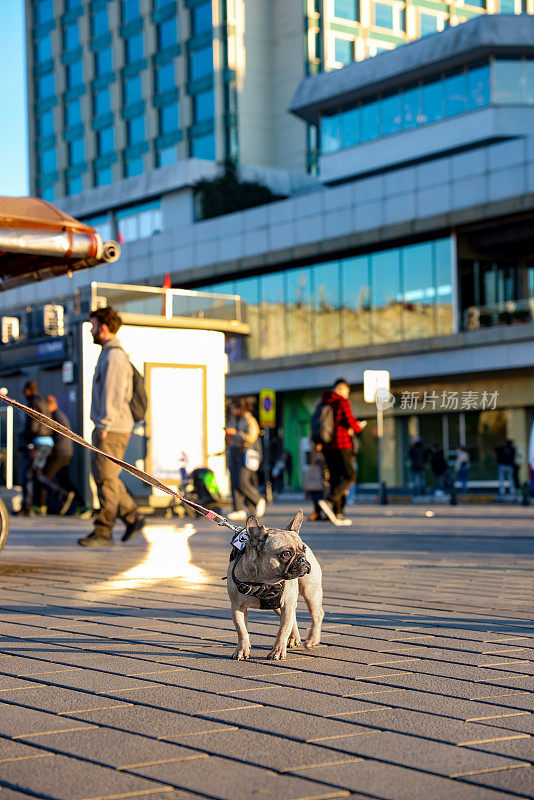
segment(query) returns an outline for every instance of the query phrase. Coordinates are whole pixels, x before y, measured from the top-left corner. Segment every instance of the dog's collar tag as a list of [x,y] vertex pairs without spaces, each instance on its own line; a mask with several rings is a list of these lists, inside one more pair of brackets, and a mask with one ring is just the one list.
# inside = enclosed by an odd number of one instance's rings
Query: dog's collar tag
[[244,549],[246,545],[249,540],[248,534],[246,530],[243,530],[232,539],[231,543],[234,547],[240,551]]

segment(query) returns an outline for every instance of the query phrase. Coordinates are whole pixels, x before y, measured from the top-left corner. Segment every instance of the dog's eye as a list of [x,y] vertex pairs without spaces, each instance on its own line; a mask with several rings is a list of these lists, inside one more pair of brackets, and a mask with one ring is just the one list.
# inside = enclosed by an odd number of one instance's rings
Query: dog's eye
[[286,558],[290,558],[292,554],[291,551],[287,550],[286,550],[281,553],[281,557]]

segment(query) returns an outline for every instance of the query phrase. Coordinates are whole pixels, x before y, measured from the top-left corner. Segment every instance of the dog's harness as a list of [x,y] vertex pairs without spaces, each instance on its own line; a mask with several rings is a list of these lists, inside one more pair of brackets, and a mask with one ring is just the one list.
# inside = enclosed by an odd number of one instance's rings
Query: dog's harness
[[260,602],[260,609],[267,609],[274,610],[280,608],[281,604],[281,598],[284,587],[285,581],[295,578],[289,574],[289,569],[297,557],[296,551],[287,564],[284,570],[281,580],[273,584],[269,584],[256,582],[242,582],[237,579],[235,575],[235,569],[244,552],[244,546],[241,550],[233,544],[230,556],[230,562],[234,561],[231,573],[231,577],[239,592],[244,595],[256,597]]

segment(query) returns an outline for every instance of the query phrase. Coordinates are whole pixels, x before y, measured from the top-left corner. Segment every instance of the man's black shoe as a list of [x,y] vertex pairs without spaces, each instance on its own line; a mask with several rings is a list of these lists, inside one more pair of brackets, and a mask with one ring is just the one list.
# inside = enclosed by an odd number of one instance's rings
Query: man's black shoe
[[78,540],[77,542],[80,546],[87,547],[106,547],[113,546],[113,541],[111,537],[101,536],[93,532],[93,533],[89,535]]
[[121,541],[126,542],[137,536],[144,527],[146,523],[145,517],[138,515],[134,521],[134,522],[127,524],[125,532],[122,537]]

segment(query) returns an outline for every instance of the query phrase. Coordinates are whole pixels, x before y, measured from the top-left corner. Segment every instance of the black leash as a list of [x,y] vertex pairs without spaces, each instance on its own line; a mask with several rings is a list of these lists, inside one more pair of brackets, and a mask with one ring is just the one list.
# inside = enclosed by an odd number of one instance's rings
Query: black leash
[[0,400],[22,411],[46,426],[86,448],[104,457],[113,462],[129,473],[155,488],[157,488],[179,500],[193,509],[200,515],[220,526],[226,527],[238,534],[245,529],[233,525],[224,517],[192,501],[185,498],[154,477],[130,464],[104,452],[86,441],[82,437],[43,414],[11,398],[7,395],[0,393]]

